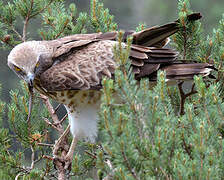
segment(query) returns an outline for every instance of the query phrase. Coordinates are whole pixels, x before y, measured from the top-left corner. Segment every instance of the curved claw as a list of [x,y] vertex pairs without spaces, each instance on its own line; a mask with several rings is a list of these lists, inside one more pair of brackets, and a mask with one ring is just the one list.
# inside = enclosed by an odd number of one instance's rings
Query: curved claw
[[53,164],[55,169],[64,169],[64,170],[69,172],[71,171],[72,159],[59,157],[60,156],[55,156],[53,159]]
[[[55,152],[53,159],[53,162],[55,169],[58,169],[58,167],[62,167],[65,171],[66,170],[70,171],[71,169],[72,162],[73,158],[74,151],[77,143],[78,142],[78,138],[74,137],[72,141],[71,145],[68,152],[64,157],[62,156],[59,157]],[[60,144],[60,140],[58,144],[58,142],[56,142],[55,147],[59,144]],[[61,164],[58,164],[59,163]]]

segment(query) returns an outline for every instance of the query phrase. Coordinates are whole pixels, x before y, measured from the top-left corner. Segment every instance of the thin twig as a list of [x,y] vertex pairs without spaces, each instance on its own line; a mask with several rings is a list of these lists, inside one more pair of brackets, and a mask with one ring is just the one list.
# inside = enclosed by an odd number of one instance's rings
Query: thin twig
[[67,112],[62,119],[61,119],[59,123],[55,123],[54,125],[62,124],[66,119],[68,116]]
[[15,180],[18,180],[20,176],[21,176],[25,175],[21,172],[16,175]]
[[23,28],[23,32],[22,41],[25,42],[26,40],[26,36],[28,23],[30,19],[31,12],[33,8],[33,6],[34,0],[31,0],[31,2],[29,10],[25,19],[24,25]]
[[53,161],[55,159],[52,157],[47,155],[43,155],[43,158],[46,159]]
[[191,160],[192,159],[193,159],[192,155],[191,154],[191,149],[189,148],[192,148],[188,145],[186,143],[184,136],[182,136],[183,145],[185,150],[189,156]]
[[193,84],[190,92],[184,95],[187,97],[192,95],[198,92],[195,90],[194,91],[195,84]]
[[134,178],[134,179],[139,180],[140,180],[137,176],[135,172],[131,167],[127,158],[124,151],[123,152],[123,148],[121,153],[122,153],[123,160],[124,158],[124,164],[125,162],[127,169],[128,167],[129,172],[131,173]]
[[31,158],[31,164],[30,169],[32,170],[34,168],[35,160],[35,153],[34,149],[32,145],[30,145],[31,151],[32,151]]
[[[66,140],[68,135],[70,131],[70,125],[68,125],[66,129],[63,133],[58,139],[59,140],[56,140],[53,151],[53,155],[55,156],[59,155],[58,154],[59,149],[63,146],[64,150],[66,147],[67,144],[68,146],[67,140]],[[67,153],[67,148],[66,151]]]
[[12,23],[13,22],[9,22],[5,19],[0,16],[0,19],[6,24],[7,24],[10,29],[18,36],[21,41],[22,41],[22,37],[19,32],[15,29]]
[[55,109],[55,111],[56,113],[62,104],[58,104]]
[[57,126],[57,125],[61,124],[59,123],[56,125],[55,124],[50,122],[47,118],[43,118],[43,119],[46,123],[48,125],[60,132],[62,130],[58,127]]
[[184,82],[183,81],[179,83],[178,82],[178,87],[180,95],[180,108],[179,113],[180,115],[184,115],[185,114],[184,110],[184,106],[186,98],[198,92],[195,90],[194,89],[195,84],[192,85],[192,88],[190,92],[185,94],[183,90],[183,87],[182,86]]
[[[63,130],[64,132],[62,125],[61,123],[60,125],[60,120],[59,120],[57,115],[53,107],[50,102],[48,97],[44,95],[40,94],[40,97],[43,101],[49,112],[51,117],[52,117],[53,123],[48,124],[55,127],[55,129],[56,129],[61,133],[59,134],[63,134]],[[55,126],[56,125],[58,126]]]
[[184,115],[185,111],[184,113],[184,106],[185,100],[184,96],[185,96],[184,92],[182,88],[183,80],[182,82],[178,84],[178,87],[180,95],[180,109],[179,113],[180,115]]
[[41,13],[51,5],[51,3],[55,0],[50,0],[48,4],[44,7],[41,9],[36,13],[30,16],[30,18],[32,18]]
[[35,160],[34,163],[35,164],[42,160],[43,159],[42,155],[41,157]]
[[44,117],[43,119],[46,123],[47,125],[52,126],[53,124],[49,121],[50,120]]
[[97,157],[93,154],[85,150],[84,152],[89,155],[95,159],[97,159]]
[[53,144],[41,143],[37,143],[37,145],[42,146],[53,147],[54,145]]
[[14,27],[12,24],[10,26],[12,31],[18,36],[21,41],[23,41],[23,38],[20,34]]
[[55,37],[56,40],[64,31],[66,27],[69,22],[69,20],[67,18],[62,29]]

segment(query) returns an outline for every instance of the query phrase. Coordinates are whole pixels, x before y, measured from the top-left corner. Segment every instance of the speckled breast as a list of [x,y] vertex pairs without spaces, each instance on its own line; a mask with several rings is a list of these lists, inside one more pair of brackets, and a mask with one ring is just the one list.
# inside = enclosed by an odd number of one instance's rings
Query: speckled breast
[[74,110],[78,107],[80,108],[83,107],[87,105],[94,105],[99,106],[102,92],[95,90],[65,90],[67,91],[55,92],[54,97],[55,95],[54,99],[59,102],[66,105],[71,109]]
[[78,106],[79,108],[83,107],[87,105],[94,105],[99,106],[102,93],[101,91],[97,90],[68,90],[60,91],[48,92],[43,89],[36,80],[35,86],[34,86],[36,90],[45,95],[53,99],[58,102],[68,106],[71,109],[75,111],[75,110]]

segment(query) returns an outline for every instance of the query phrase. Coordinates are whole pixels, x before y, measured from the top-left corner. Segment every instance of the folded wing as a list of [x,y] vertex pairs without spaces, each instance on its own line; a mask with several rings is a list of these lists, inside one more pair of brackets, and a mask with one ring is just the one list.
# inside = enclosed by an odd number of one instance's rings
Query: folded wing
[[[102,77],[105,76],[113,78],[115,69],[117,65],[114,59],[114,55],[113,51],[114,47],[118,42],[116,40],[118,32],[110,32],[106,33],[82,34],[69,36],[48,42],[50,46],[54,47],[54,52],[52,56],[52,65],[44,72],[40,76],[40,84],[46,91],[76,90],[100,89]],[[213,65],[206,63],[200,63],[177,61],[178,53],[174,50],[162,47],[169,36],[178,31],[179,28],[178,21],[161,26],[146,29],[137,33],[132,31],[126,32],[124,38],[125,42],[128,35],[133,35],[133,43],[131,46],[130,57],[132,69],[136,79],[147,78],[150,80],[156,80],[156,75],[158,70],[162,70],[166,71],[168,81],[169,80],[181,80],[192,79],[194,75],[201,75],[205,76],[209,74],[212,69],[214,69]],[[200,13],[195,13],[188,16],[188,20],[196,20],[201,18]],[[123,43],[123,47],[125,48],[127,44]]]

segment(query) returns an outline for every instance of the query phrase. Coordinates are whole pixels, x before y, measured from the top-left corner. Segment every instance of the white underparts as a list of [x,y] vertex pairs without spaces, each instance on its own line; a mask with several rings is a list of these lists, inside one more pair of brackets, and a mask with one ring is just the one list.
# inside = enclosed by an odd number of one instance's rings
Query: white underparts
[[75,112],[71,113],[69,108],[65,105],[65,107],[68,113],[69,122],[70,126],[70,130],[73,136],[74,137],[83,138],[91,142],[94,142],[97,135],[97,130],[98,112],[99,108],[95,105],[87,105],[83,107],[83,105],[81,108],[77,108]]

